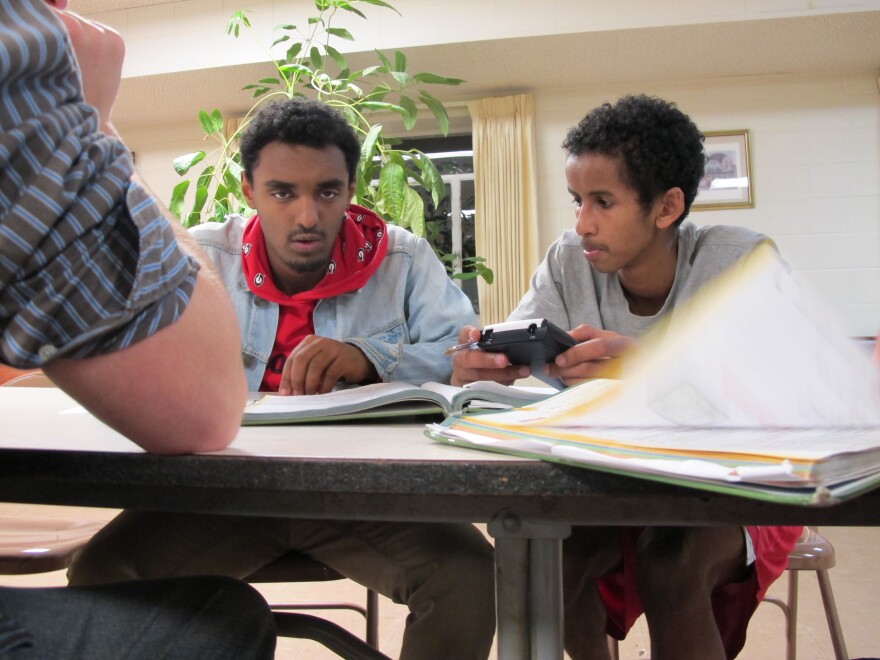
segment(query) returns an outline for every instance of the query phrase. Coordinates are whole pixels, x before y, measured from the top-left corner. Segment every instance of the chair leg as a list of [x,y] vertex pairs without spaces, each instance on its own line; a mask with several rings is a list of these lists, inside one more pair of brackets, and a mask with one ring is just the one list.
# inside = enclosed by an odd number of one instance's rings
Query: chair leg
[[346,660],[390,660],[387,656],[343,628],[325,619],[309,615],[286,612],[274,612],[273,614],[279,635],[316,641]]
[[607,641],[609,653],[611,660],[619,660],[619,643],[617,639],[609,635],[607,637]]
[[270,603],[270,608],[277,612],[307,610],[348,610],[356,612],[365,617],[366,627],[365,641],[375,649],[379,649],[379,607],[378,592],[367,590],[366,607],[351,603],[336,602],[332,603],[297,603],[293,604],[281,603]]
[[379,619],[378,608],[378,593],[372,590],[367,590],[366,616],[366,634],[365,638],[367,643],[374,648],[379,649],[378,634]]
[[788,570],[788,598],[787,607],[785,611],[786,617],[786,660],[796,660],[797,652],[797,628],[799,575],[797,570]]
[[817,573],[818,582],[834,651],[836,660],[847,660],[849,657],[847,652],[830,581],[827,569],[819,569]]

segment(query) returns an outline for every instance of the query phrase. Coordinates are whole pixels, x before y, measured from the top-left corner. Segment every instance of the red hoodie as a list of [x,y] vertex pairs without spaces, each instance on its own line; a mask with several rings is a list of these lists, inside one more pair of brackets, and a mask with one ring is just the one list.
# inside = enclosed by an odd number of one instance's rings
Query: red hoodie
[[387,252],[386,224],[379,216],[360,206],[350,205],[332,250],[327,272],[313,289],[290,296],[280,291],[273,282],[259,216],[254,214],[243,231],[242,268],[249,289],[256,296],[279,304],[279,319],[275,341],[259,391],[277,391],[280,385],[281,375],[286,359],[297,345],[307,336],[314,333],[313,312],[318,300],[335,296],[363,287],[382,262]]

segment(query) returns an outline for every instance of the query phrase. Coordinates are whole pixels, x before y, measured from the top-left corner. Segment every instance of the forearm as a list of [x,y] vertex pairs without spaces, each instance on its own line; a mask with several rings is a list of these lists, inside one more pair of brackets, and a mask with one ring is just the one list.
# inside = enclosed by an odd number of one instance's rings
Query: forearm
[[160,453],[184,453],[221,449],[231,442],[239,427],[246,396],[245,379],[239,352],[238,331],[228,299],[200,272],[189,304],[179,319],[150,337],[123,350],[85,359],[59,359],[46,364],[45,371],[60,387],[72,395],[100,419],[148,451]]

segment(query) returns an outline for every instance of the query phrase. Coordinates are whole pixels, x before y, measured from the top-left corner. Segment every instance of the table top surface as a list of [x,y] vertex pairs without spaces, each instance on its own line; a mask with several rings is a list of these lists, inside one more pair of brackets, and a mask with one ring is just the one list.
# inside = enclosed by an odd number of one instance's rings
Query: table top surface
[[586,469],[443,445],[424,436],[424,422],[384,422],[243,427],[230,447],[222,451],[184,456],[150,455],[78,407],[74,401],[55,388],[0,388],[0,414],[4,420],[0,443],[0,499],[8,501],[245,514],[368,519],[485,522],[509,512],[536,523],[623,524],[880,524],[880,490],[832,507],[809,507],[773,504]]

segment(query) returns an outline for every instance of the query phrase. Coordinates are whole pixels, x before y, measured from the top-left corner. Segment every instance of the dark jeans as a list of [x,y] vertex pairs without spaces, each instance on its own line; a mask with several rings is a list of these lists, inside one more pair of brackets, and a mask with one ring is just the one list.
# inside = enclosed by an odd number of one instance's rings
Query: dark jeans
[[0,587],[0,611],[6,618],[6,632],[10,633],[11,624],[17,624],[23,632],[16,637],[26,641],[1,654],[2,658],[59,660],[115,658],[218,660],[271,659],[274,655],[276,635],[271,612],[260,594],[248,585],[233,579],[221,577],[191,577],[138,581],[89,587],[69,587],[30,589]]

